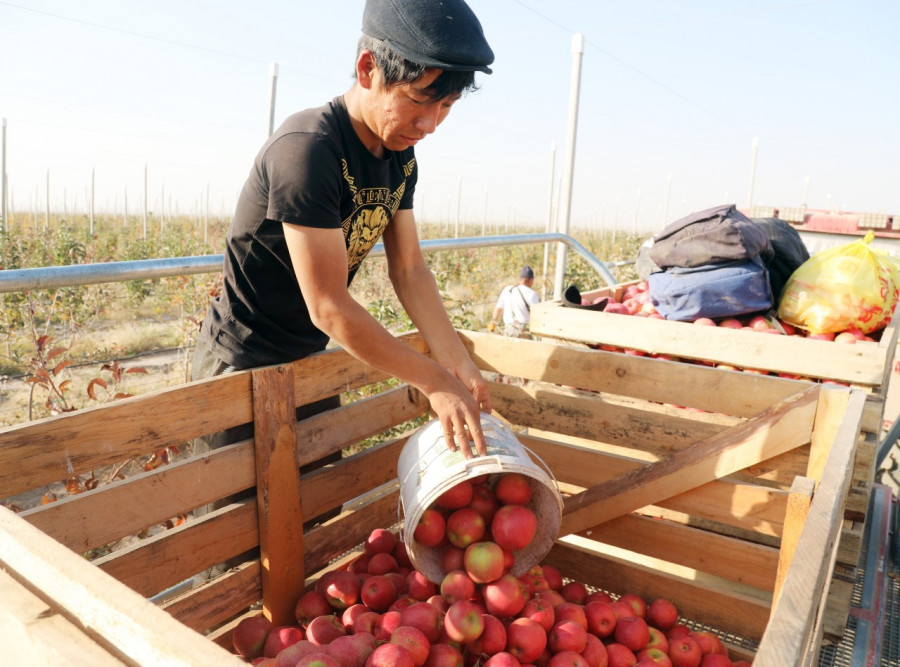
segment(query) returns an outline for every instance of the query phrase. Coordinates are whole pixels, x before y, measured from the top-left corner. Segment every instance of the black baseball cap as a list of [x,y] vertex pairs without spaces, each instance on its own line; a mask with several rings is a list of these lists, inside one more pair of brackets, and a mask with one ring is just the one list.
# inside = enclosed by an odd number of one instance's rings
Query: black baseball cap
[[494,55],[484,36],[481,24],[469,6],[462,0],[366,0],[363,16],[362,32],[371,37],[385,41],[389,47],[411,62],[444,70],[457,71],[480,71],[490,74]]
[[520,272],[520,278],[530,279],[534,279],[534,272],[531,266],[525,264]]

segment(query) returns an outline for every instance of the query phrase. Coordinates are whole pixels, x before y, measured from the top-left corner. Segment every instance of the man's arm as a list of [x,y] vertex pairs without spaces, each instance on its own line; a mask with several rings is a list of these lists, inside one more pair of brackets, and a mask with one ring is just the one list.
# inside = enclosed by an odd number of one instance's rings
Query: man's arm
[[[355,357],[416,387],[426,395],[443,426],[448,446],[454,451],[458,445],[467,457],[472,454],[466,429],[472,434],[478,454],[485,454],[486,446],[480,424],[479,404],[460,375],[452,375],[441,356],[438,362],[416,352],[395,338],[351,296],[347,288],[347,265],[346,248],[341,229],[321,229],[284,223],[283,227],[294,270],[313,323],[321,330]],[[457,337],[456,344],[465,351]],[[434,345],[425,335],[429,345]]]

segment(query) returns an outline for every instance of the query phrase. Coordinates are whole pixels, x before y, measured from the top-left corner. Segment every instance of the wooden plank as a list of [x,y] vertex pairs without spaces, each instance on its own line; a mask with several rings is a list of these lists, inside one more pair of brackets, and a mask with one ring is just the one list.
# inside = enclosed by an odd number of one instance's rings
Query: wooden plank
[[813,385],[791,398],[776,405],[748,422],[677,452],[666,458],[608,482],[602,483],[566,500],[560,531],[561,535],[576,532],[727,475],[759,461],[789,450],[809,440],[820,388]]
[[87,473],[171,445],[178,445],[201,435],[251,421],[249,385],[249,374],[236,373],[116,401],[110,404],[36,421],[26,425],[0,429],[0,497],[9,496],[65,479],[74,474]]
[[623,550],[605,549],[602,545],[583,540],[567,537],[555,544],[543,562],[556,566],[566,576],[577,578],[587,584],[615,594],[634,593],[650,600],[665,592],[664,596],[675,601],[681,616],[749,639],[758,639],[766,629],[771,598],[770,593],[693,571],[688,568],[680,568],[659,560],[646,558],[640,554]]
[[[780,536],[782,532],[787,492],[727,478],[710,482],[658,502],[655,506],[687,513],[713,521],[752,531],[761,535]],[[573,493],[602,482],[606,482],[626,474],[635,472],[645,465],[644,461],[617,456],[584,446],[568,445],[523,434],[518,438],[548,465],[558,481],[578,487]],[[647,512],[646,506],[638,511]]]
[[584,531],[579,535],[616,547],[687,567],[719,577],[769,591],[773,590],[778,562],[778,550],[772,547],[739,540],[715,533],[659,519],[633,514],[619,517]]
[[850,396],[848,391],[823,391],[818,403],[816,417],[811,441],[808,467],[806,476],[818,482],[821,478],[837,430],[842,422]]
[[299,462],[303,465],[355,444],[366,438],[384,431],[426,413],[430,405],[426,397],[417,390],[407,385],[401,385],[342,407],[303,419],[297,424],[297,454]]
[[196,665],[242,665],[242,661],[184,626],[160,609],[37,529],[5,508],[0,507],[0,563],[20,581],[27,581],[31,590],[43,598],[53,600],[55,608],[71,622],[82,628],[90,628],[96,640],[131,664],[190,667]]
[[[62,480],[72,475],[86,473],[171,445],[175,445],[252,420],[251,371],[241,371],[121,400],[109,404],[40,420],[24,425],[0,429],[0,499]],[[291,364],[295,371],[299,365],[304,369],[295,379],[295,388],[301,386],[295,397],[299,404],[386,379],[387,375],[356,360],[343,349],[332,349]],[[420,334],[408,334],[399,338],[416,349],[426,350]],[[165,426],[161,428],[160,415],[166,415]]]
[[301,507],[300,479],[295,430],[296,420],[293,371],[291,365],[282,365],[252,371],[252,375],[259,539],[264,614],[276,627],[295,623],[294,609],[296,602],[302,594],[305,571],[302,560],[296,556],[303,553],[303,511]]
[[241,564],[199,587],[181,594],[162,604],[161,608],[193,630],[203,632],[215,627],[235,616],[237,610],[246,609],[262,599],[261,568],[258,558]]
[[671,416],[659,407],[627,405],[608,399],[599,394],[590,394],[543,384],[526,387],[491,383],[492,408],[511,423],[532,428],[562,433],[661,454],[682,449],[716,433],[722,432],[727,427],[691,419],[686,415]]
[[827,588],[831,574],[841,524],[840,520],[862,416],[865,392],[853,390],[843,421],[838,430],[827,462],[815,494],[780,596],[774,607],[769,630],[761,642],[754,665],[764,667],[798,663],[813,638],[819,602]]
[[811,478],[798,476],[789,495],[783,535],[778,561],[778,566],[773,600],[777,601],[781,591],[790,564],[794,556],[796,546],[810,507],[815,488],[815,481]]
[[673,403],[745,418],[756,415],[774,402],[782,400],[798,391],[798,382],[776,377],[724,371],[715,368],[586,349],[557,343],[512,339],[488,334],[465,331],[459,335],[481,369],[507,375],[608,393],[624,395],[661,403]]
[[206,504],[253,487],[256,482],[253,443],[248,440],[106,485],[84,493],[67,497],[53,503],[24,511],[20,515],[32,524],[75,551],[84,552],[113,542]]
[[258,546],[259,540],[256,500],[252,498],[221,508],[194,520],[93,561],[95,565],[145,597],[150,597],[195,575],[210,567],[226,561]]
[[101,667],[126,664],[95,642],[88,632],[76,626],[7,573],[0,569],[0,642],[4,656],[20,664],[41,665],[89,665]]
[[749,367],[869,386],[880,386],[883,381],[887,350],[874,343],[856,345],[837,348],[829,341],[812,340],[801,337],[760,335],[756,332],[708,326],[700,335],[686,323],[630,317],[562,307],[559,302],[543,302],[532,309],[530,327],[533,334],[555,338],[597,344],[601,343],[687,358],[711,360],[718,363],[726,363],[742,368]]

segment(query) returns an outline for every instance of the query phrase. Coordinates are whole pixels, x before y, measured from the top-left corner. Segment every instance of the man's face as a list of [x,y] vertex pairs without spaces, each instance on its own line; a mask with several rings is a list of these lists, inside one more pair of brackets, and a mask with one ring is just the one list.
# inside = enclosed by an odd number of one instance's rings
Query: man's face
[[438,101],[431,100],[427,90],[429,86],[442,72],[436,69],[426,71],[422,77],[413,83],[386,87],[380,70],[375,69],[367,107],[366,125],[373,136],[383,148],[394,151],[400,151],[415,145],[426,136],[434,131],[446,117],[454,103],[459,99],[459,95],[448,97]]

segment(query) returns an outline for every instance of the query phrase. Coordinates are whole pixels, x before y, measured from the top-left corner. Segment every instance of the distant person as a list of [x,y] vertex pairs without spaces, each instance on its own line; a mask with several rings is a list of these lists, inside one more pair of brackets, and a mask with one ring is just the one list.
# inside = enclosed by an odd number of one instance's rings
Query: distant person
[[[469,355],[447,315],[434,276],[424,260],[412,207],[419,171],[414,146],[436,130],[465,92],[477,89],[474,72],[490,73],[494,56],[475,14],[463,0],[366,0],[350,89],[321,106],[290,115],[261,148],[240,194],[226,237],[224,256],[224,285],[202,324],[193,358],[192,381],[254,367],[293,362],[325,349],[330,339],[360,360],[421,390],[442,425],[447,447],[470,456],[487,452],[480,414],[491,410],[488,384]],[[433,356],[422,355],[387,331],[349,292],[349,286],[365,257],[379,239],[383,241],[390,280],[404,309],[423,336]],[[339,396],[298,410],[298,418],[338,406]]]
[[528,330],[530,319],[530,310],[532,305],[539,303],[540,298],[532,288],[534,280],[534,273],[532,267],[525,265],[520,272],[518,284],[505,287],[501,292],[497,303],[492,315],[492,322],[489,328],[493,332],[502,315],[503,321],[502,334],[511,337],[530,337]]

